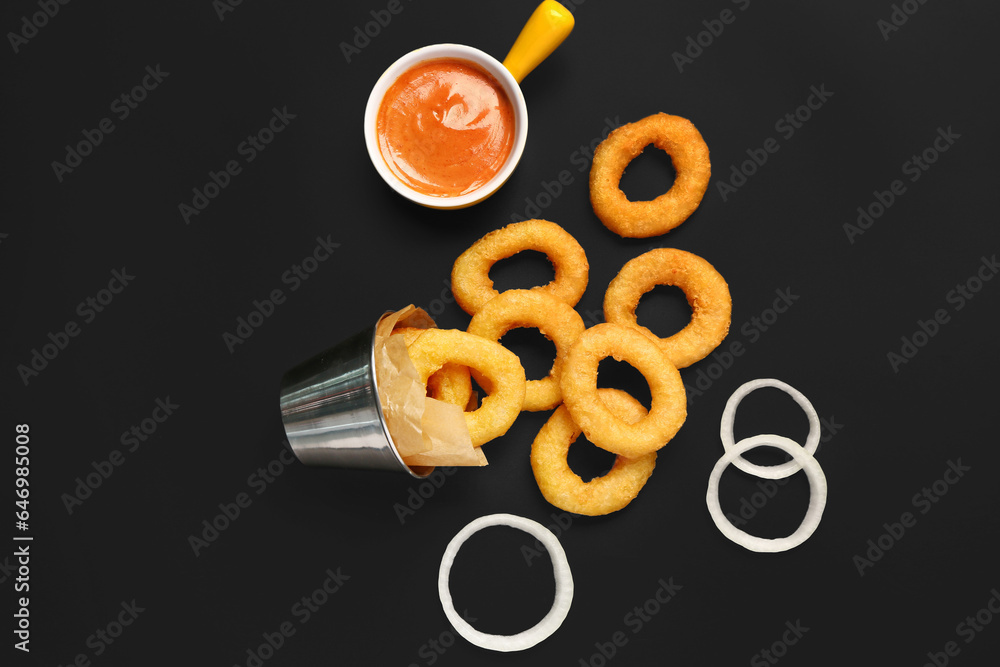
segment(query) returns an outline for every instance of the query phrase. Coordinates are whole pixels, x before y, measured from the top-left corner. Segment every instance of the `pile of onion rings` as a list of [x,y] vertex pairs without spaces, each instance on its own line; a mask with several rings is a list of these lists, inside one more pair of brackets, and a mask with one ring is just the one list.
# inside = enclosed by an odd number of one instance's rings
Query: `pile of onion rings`
[[[700,133],[689,120],[662,112],[619,127],[611,132],[595,151],[589,180],[591,201],[595,214],[607,228],[623,237],[644,238],[663,234],[685,221],[698,207],[706,191],[711,174],[711,168],[708,148]],[[668,191],[651,201],[629,201],[620,188],[619,183],[626,167],[650,144],[670,154],[676,173],[674,184]]]
[[[551,221],[534,219],[508,225],[484,235],[457,258],[451,271],[451,287],[457,304],[472,317],[466,333],[498,345],[504,334],[515,327],[536,327],[556,345],[556,357],[547,377],[527,382],[520,401],[510,390],[498,393],[492,376],[470,361],[475,356],[460,337],[441,342],[439,348],[421,334],[406,342],[424,380],[443,366],[445,371],[429,381],[429,393],[453,403],[475,405],[475,391],[467,398],[463,376],[451,364],[472,366],[472,376],[489,395],[474,414],[490,414],[503,402],[502,418],[488,428],[480,428],[481,418],[468,417],[477,444],[507,432],[514,412],[558,409],[533,446],[532,467],[544,497],[561,508],[586,514],[600,514],[618,510],[630,502],[651,473],[656,460],[637,466],[672,439],[686,419],[686,394],[678,371],[708,356],[726,336],[731,322],[731,297],[725,280],[707,261],[683,250],[660,248],[628,261],[609,286],[604,298],[605,323],[587,329],[575,309],[589,281],[589,264],[583,248],[566,230]],[[711,173],[708,150],[698,130],[686,119],[661,113],[616,129],[596,150],[590,176],[591,201],[603,224],[623,236],[646,237],[661,234],[683,222],[699,205]],[[652,202],[629,202],[617,185],[626,166],[650,143],[670,154],[678,175],[669,191]],[[638,323],[634,312],[641,296],[657,285],[673,285],[682,288],[692,309],[692,320],[682,331],[662,339]],[[628,361],[643,374],[650,386],[652,399],[649,413],[632,417],[619,396],[609,405],[597,388],[597,366],[607,356]],[[499,293],[488,274],[495,263],[525,250],[542,251],[553,264],[555,276],[549,284]],[[590,491],[557,492],[582,483],[557,454],[582,432],[595,445],[617,455],[616,465],[605,477],[591,482]],[[624,468],[635,474],[631,484],[618,483]],[[599,487],[604,495],[599,502],[593,498]],[[559,446],[545,444],[553,440],[557,431]]]
[[[686,419],[686,394],[676,365],[658,337],[634,322],[599,324],[587,329],[574,307],[587,287],[589,266],[582,248],[565,230],[548,220],[528,220],[488,233],[457,258],[452,271],[452,288],[459,305],[473,316],[466,332],[497,344],[512,327],[535,327],[556,344],[556,357],[548,377],[527,382],[521,410],[534,411],[557,409],[533,443],[531,460],[534,474],[545,499],[563,510],[590,515],[606,514],[624,508],[642,488],[655,466],[655,453],[672,439]],[[730,303],[725,281],[702,259],[683,251],[665,250],[644,255],[625,266],[605,302],[611,305],[631,299],[625,311],[633,311],[640,296],[654,285],[672,281],[692,293],[691,302],[698,304],[691,328],[701,332],[709,320],[718,328],[717,311],[728,314],[703,357],[727,334]],[[498,293],[488,275],[493,263],[528,249],[544,252],[555,265],[555,279],[547,285]],[[598,362],[609,356],[629,362],[643,374],[651,388],[652,403],[648,413],[627,394],[597,389]],[[595,445],[617,455],[616,463],[608,473],[585,484],[567,465],[565,453],[581,432]],[[488,394],[493,392],[492,379],[472,370],[472,376]],[[462,363],[455,355],[441,353],[438,360]],[[673,278],[681,270],[688,282]]]
[[[827,500],[827,482],[822,469],[814,457],[820,434],[820,423],[814,407],[800,392],[783,382],[773,379],[760,379],[748,382],[737,389],[728,401],[723,414],[720,432],[725,451],[711,472],[706,499],[709,512],[715,524],[725,537],[751,551],[771,553],[785,551],[800,545],[813,534],[821,520]],[[722,511],[719,495],[719,483],[722,473],[730,463],[751,474],[765,479],[781,479],[801,470],[805,471],[810,487],[810,500],[806,514],[797,530],[787,537],[772,539],[753,536],[735,527]],[[754,436],[734,444],[733,425],[736,408],[747,394],[762,387],[774,387],[788,393],[806,412],[810,425],[806,445],[802,446],[786,437],[770,434]],[[774,466],[760,466],[746,461],[742,456],[745,452],[761,446],[769,446],[784,450],[793,460]]]

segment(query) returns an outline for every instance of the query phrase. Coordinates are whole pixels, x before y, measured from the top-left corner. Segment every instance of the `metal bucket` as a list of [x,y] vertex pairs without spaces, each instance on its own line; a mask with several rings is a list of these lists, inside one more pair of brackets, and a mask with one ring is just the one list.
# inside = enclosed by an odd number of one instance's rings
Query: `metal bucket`
[[280,393],[281,416],[289,443],[301,462],[308,465],[403,471],[416,478],[426,477],[434,468],[423,466],[408,467],[395,448],[381,409],[374,363],[375,324],[337,345],[292,368],[282,378]]

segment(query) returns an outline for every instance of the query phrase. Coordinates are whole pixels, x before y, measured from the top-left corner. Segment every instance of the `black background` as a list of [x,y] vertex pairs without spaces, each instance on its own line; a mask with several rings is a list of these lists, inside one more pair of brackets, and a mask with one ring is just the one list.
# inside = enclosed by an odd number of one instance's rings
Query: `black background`
[[[30,530],[19,534],[9,513],[3,533],[30,535],[31,656],[3,647],[25,664],[68,665],[81,654],[94,665],[241,665],[285,621],[295,628],[267,665],[602,664],[598,646],[622,630],[628,639],[607,664],[758,664],[791,622],[810,628],[781,658],[782,665],[923,664],[954,640],[954,665],[988,665],[999,655],[1000,618],[967,640],[957,625],[984,608],[997,586],[996,316],[1000,283],[991,280],[959,309],[947,296],[996,254],[996,6],[972,1],[905,3],[913,14],[886,39],[877,22],[891,19],[892,3],[585,2],[575,5],[576,31],[522,85],[531,113],[528,146],[512,179],[489,201],[459,212],[424,210],[391,193],[368,162],[360,123],[370,87],[393,59],[424,44],[461,41],[503,58],[535,3],[407,2],[348,63],[342,49],[387,3],[245,2],[222,14],[207,0],[191,3],[74,2],[64,6],[29,41],[3,55],[4,207],[0,231],[0,278],[4,287],[2,406],[8,512],[13,502],[15,424],[31,425]],[[287,466],[262,492],[256,473],[284,449],[276,392],[282,371],[372,323],[382,311],[414,303],[432,311],[441,327],[464,328],[469,321],[446,289],[453,260],[483,234],[525,216],[531,201],[579,240],[591,261],[590,285],[578,308],[588,325],[599,321],[604,288],[625,262],[652,247],[677,247],[705,257],[726,277],[734,298],[732,340],[746,350],[690,400],[688,422],[660,454],[655,474],[631,506],[604,518],[570,517],[544,502],[527,463],[530,444],[548,413],[523,414],[506,436],[487,445],[488,468],[458,470],[435,489],[400,474]],[[784,554],[754,554],[727,541],[711,523],[704,498],[709,472],[722,453],[718,422],[727,398],[742,382],[777,377],[802,390],[828,424],[817,457],[830,483],[823,524],[805,544]],[[437,568],[447,541],[473,518],[496,512],[519,514],[558,528],[577,584],[572,610],[557,634],[523,654],[490,653],[454,637],[437,599]],[[613,126],[662,111],[692,119],[711,149],[714,176],[698,212],[666,237],[627,241],[605,230],[590,209],[583,147]],[[495,528],[469,540],[452,573],[456,602],[487,632],[518,632],[541,618],[551,601],[551,575],[545,556],[525,566],[521,533]],[[748,397],[738,415],[737,438],[770,431],[805,440],[806,420],[790,400],[770,389]],[[804,513],[808,486],[797,474],[745,528],[764,537],[791,533]],[[652,198],[669,185],[670,164],[651,150],[634,162],[622,184],[632,198]],[[644,299],[639,316],[664,334],[684,321],[683,299],[663,288]],[[232,354],[222,337],[276,288],[288,299]],[[525,256],[499,263],[493,274],[501,288],[534,285],[551,274],[543,259]],[[178,208],[233,158],[243,171],[187,225]],[[61,182],[51,166],[106,117],[116,128]],[[908,510],[917,521],[862,577],[854,560]],[[864,233],[850,239],[844,228],[897,178],[907,189]],[[253,502],[196,556],[189,540],[242,492]],[[72,320],[81,331],[27,384],[17,370]],[[285,107],[295,119],[249,164],[236,148]],[[771,136],[781,148],[724,200],[717,186]],[[726,8],[736,19],[681,71],[672,58]],[[76,309],[123,268],[136,278],[90,323]],[[281,275],[312,252],[320,236],[340,247],[294,292]],[[350,579],[304,624],[292,607],[338,569]],[[122,121],[110,105],[158,65],[168,76]],[[167,398],[179,407],[133,452],[119,438]],[[117,449],[125,462],[69,513],[64,498]],[[949,318],[912,358],[894,369],[888,359],[940,308]],[[971,469],[923,514],[912,499],[959,460]],[[902,165],[932,145],[940,127],[960,136],[915,182]],[[733,513],[758,489],[755,479],[729,468],[723,479],[723,507]],[[636,632],[626,616],[671,580],[683,588]],[[775,123],[807,102],[813,86],[833,93],[790,138]],[[510,343],[537,375],[552,347],[528,334]],[[111,645],[93,639],[132,601],[144,610]],[[12,640],[15,578],[8,556],[3,573],[4,641]],[[38,5],[18,0],[0,12],[3,32],[19,31]],[[614,364],[603,365],[604,382],[642,393],[643,381]],[[798,297],[764,332],[751,318],[767,317],[779,289]],[[595,472],[606,460],[581,441],[571,460]],[[712,367],[709,358],[681,372],[690,388]],[[422,490],[430,497],[401,523],[397,511]],[[541,196],[565,169],[573,179],[554,199]]]

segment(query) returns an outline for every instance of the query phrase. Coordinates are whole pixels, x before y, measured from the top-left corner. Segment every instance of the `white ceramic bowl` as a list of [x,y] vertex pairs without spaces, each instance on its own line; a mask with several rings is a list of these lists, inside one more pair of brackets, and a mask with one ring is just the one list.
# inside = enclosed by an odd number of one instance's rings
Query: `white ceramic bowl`
[[[456,209],[470,206],[489,197],[507,181],[520,160],[526,141],[528,125],[527,107],[518,83],[502,63],[483,51],[469,46],[454,44],[436,44],[417,49],[401,57],[390,66],[377,81],[371,93],[365,110],[364,125],[365,141],[372,164],[388,185],[400,195],[420,205],[438,209]],[[441,58],[462,59],[478,65],[498,81],[514,107],[514,142],[510,153],[502,168],[487,183],[470,193],[453,197],[432,196],[412,190],[391,172],[380,152],[376,125],[379,108],[386,92],[399,76],[412,67],[422,62]]]

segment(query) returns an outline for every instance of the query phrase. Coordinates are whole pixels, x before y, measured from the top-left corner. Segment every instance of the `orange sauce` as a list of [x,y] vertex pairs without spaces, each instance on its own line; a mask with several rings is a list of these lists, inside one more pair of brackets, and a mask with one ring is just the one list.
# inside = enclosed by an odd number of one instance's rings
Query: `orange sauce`
[[381,103],[376,124],[381,155],[392,172],[411,189],[431,196],[452,197],[472,192],[486,183],[502,168],[514,144],[514,108],[502,87],[493,77],[471,62],[457,59],[443,58],[420,63],[403,73],[388,89]]

